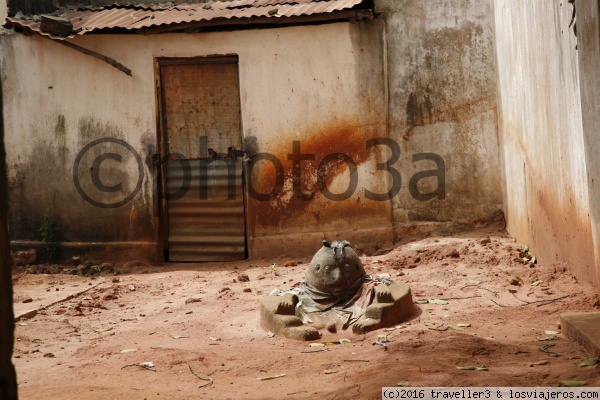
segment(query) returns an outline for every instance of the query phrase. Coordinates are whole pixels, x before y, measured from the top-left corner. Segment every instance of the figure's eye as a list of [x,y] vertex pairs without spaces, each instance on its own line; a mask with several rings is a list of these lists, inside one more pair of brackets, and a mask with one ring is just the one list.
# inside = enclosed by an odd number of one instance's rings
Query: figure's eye
[[316,271],[318,272],[319,271],[321,267],[320,264],[317,264],[315,268]]

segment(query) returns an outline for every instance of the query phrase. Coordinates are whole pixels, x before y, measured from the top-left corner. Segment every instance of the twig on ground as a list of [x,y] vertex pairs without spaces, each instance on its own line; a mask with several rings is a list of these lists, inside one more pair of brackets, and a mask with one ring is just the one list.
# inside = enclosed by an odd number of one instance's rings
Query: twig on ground
[[318,350],[314,350],[304,351],[299,352],[301,353],[311,353],[326,352],[330,350],[328,349],[320,349]]
[[541,351],[554,357],[559,357],[559,354],[552,351],[548,351],[547,349],[556,345],[554,344],[546,344],[548,345],[544,345],[539,348],[540,350]]
[[499,306],[505,308],[510,308],[528,306],[528,305],[537,304],[537,308],[538,307],[542,306],[571,297],[572,297],[577,295],[581,293],[575,293],[558,297],[557,298],[541,300],[533,301],[529,302],[518,298],[514,293],[512,293],[515,298],[525,304],[513,305],[503,305],[497,302],[492,299],[487,299]]
[[497,298],[499,295],[497,294],[499,293],[488,288],[471,285],[467,285],[460,288],[460,290],[462,290],[468,287],[470,287],[476,289],[485,290],[489,292],[494,294]]
[[75,330],[67,333],[67,334],[74,333],[79,331],[79,328],[73,325],[69,320],[65,318],[63,321],[65,322],[69,325]]
[[545,304],[558,301],[563,299],[577,295],[580,293],[575,293],[558,297],[556,298],[550,299],[546,299],[534,301],[527,301],[520,299],[513,293],[511,293],[516,299],[526,304],[523,305],[527,305],[541,303],[545,303]]
[[355,359],[357,360],[353,359],[345,359],[342,361],[347,362],[369,362],[369,360]]
[[151,365],[148,363],[142,363],[140,364],[130,364],[126,365],[121,368],[122,369],[129,367],[135,366],[155,372],[156,372],[156,370],[153,364]]
[[213,379],[209,377],[210,378],[205,378],[201,377],[194,372],[192,368],[189,364],[187,364],[192,374],[199,379],[208,382],[197,387],[200,388],[205,387],[210,385],[213,384]]
[[38,312],[49,308],[55,305],[68,301],[94,289],[105,282],[101,282],[97,284],[82,291],[69,295],[66,297],[47,305],[38,307],[37,309],[33,310],[15,317],[14,320],[16,322],[22,319],[27,319],[32,318],[26,316],[34,311],[33,316]]
[[461,300],[477,298],[482,297],[483,296],[477,295],[475,296],[465,297],[447,298],[442,298],[441,300],[447,301],[452,300]]

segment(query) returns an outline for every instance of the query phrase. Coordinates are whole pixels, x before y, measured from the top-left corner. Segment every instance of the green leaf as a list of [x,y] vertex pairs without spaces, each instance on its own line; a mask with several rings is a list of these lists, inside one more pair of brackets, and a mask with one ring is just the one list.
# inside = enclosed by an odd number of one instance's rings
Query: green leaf
[[460,323],[456,325],[456,326],[464,328],[465,327],[471,327],[471,324],[469,323]]
[[174,339],[181,339],[186,338],[188,337],[184,336],[175,335],[171,337]]
[[425,304],[429,303],[429,300],[425,299],[419,299],[421,300],[416,300],[415,303],[418,304]]
[[210,337],[208,338],[212,341],[221,341],[221,338],[217,337]]
[[323,347],[326,345],[323,343],[310,343],[309,346],[312,347]]
[[340,344],[346,344],[351,343],[353,342],[349,339],[342,338],[338,340]]
[[587,383],[587,381],[582,381],[566,380],[562,380],[564,381],[559,381],[559,383],[561,386],[570,387],[576,387],[585,386]]
[[551,330],[546,330],[543,332],[547,335],[556,335],[560,334],[560,332]]
[[403,382],[398,382],[396,385],[396,386],[401,387],[410,387],[410,382],[406,381],[401,381]]
[[539,280],[534,282],[530,285],[534,286],[538,286],[542,283],[544,283],[544,281],[543,280]]
[[434,326],[437,324],[434,322],[425,322],[425,324],[424,322],[425,326]]
[[597,358],[589,358],[585,360],[578,364],[577,365],[578,367],[582,367],[591,366],[595,365],[599,363],[599,358],[595,357]]

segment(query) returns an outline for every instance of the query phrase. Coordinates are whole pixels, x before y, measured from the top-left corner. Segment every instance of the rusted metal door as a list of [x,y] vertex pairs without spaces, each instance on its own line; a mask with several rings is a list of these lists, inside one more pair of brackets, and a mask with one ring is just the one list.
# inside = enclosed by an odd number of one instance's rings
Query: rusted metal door
[[242,160],[227,155],[230,148],[239,149],[241,145],[240,101],[237,57],[199,59],[191,63],[187,60],[159,60],[161,83],[163,130],[166,134],[164,147],[168,153],[165,165],[168,219],[168,261],[225,261],[246,259],[245,215],[242,186]]

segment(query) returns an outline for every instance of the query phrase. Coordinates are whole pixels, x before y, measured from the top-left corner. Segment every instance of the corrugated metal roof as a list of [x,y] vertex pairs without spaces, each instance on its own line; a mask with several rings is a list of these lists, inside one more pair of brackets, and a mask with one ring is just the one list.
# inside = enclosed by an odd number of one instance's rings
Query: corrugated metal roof
[[[263,18],[293,17],[329,13],[350,9],[362,3],[365,0],[238,0],[234,1],[220,1],[209,3],[179,4],[125,5],[115,5],[68,12],[59,16],[70,21],[73,25],[74,34],[68,38],[100,30],[116,29],[135,30],[164,25],[220,20]],[[30,29],[46,36],[54,36],[41,30],[39,21],[10,17],[6,19],[14,25]]]

